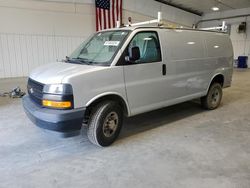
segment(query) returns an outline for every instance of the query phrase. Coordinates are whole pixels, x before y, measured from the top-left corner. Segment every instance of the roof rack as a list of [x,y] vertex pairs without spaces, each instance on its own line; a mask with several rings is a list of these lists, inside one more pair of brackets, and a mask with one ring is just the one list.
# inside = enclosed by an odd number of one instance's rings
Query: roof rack
[[[130,27],[137,26],[146,25],[154,23],[158,23],[157,24],[158,27],[162,27],[164,26],[162,18],[162,12],[158,12],[158,17],[157,19],[141,22],[135,23],[131,23],[131,18],[129,18],[128,23],[128,24],[124,26],[126,27]],[[168,28],[179,29],[186,29],[195,30],[212,31],[223,32],[227,32],[227,27],[225,21],[223,21],[222,24],[222,26],[216,27],[199,28],[186,28],[182,26],[178,27],[169,27],[168,25]],[[117,26],[118,28],[120,24],[120,23],[118,21]]]
[[224,20],[222,23],[222,26],[217,27],[213,27],[201,28],[197,28],[200,30],[210,30],[214,31],[227,32],[227,28],[226,23]]

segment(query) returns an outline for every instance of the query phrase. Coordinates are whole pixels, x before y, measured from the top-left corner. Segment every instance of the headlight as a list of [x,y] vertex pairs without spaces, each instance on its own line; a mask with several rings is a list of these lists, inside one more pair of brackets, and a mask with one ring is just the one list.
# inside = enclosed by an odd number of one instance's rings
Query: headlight
[[49,85],[45,85],[43,89],[43,97],[42,104],[43,106],[48,108],[65,109],[72,109],[73,107],[74,102],[73,97],[73,90],[71,85],[69,84],[47,84]]
[[69,94],[73,94],[73,90],[71,85],[69,84],[49,84],[45,85],[43,89],[43,93],[52,94],[64,94],[68,95]]

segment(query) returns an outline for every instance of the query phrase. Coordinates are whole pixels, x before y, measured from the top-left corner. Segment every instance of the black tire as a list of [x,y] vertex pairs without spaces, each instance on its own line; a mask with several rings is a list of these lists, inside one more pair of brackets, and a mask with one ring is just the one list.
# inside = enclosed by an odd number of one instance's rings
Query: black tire
[[92,143],[101,147],[105,147],[111,145],[116,139],[119,135],[123,122],[123,115],[121,107],[116,103],[112,101],[106,101],[97,105],[93,110],[90,116],[89,122],[88,125],[87,134],[89,139]]
[[207,95],[201,98],[201,103],[202,107],[206,108],[204,109],[212,110],[216,109],[220,104],[222,98],[223,92],[222,93],[222,88],[221,84],[217,83],[213,83],[210,87],[208,92]]

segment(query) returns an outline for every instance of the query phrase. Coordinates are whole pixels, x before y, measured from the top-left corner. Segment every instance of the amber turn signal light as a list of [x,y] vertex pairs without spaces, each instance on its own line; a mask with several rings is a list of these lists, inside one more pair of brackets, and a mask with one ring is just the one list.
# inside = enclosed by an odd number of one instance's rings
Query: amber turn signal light
[[47,100],[43,100],[42,102],[43,106],[53,108],[71,108],[72,106],[71,102],[69,101],[55,101]]

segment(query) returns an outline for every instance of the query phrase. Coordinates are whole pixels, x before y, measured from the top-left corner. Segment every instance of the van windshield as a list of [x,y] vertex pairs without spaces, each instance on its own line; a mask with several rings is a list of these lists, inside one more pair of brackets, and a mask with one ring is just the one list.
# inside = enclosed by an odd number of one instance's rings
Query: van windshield
[[103,31],[105,32],[101,32],[97,33],[92,37],[79,46],[67,60],[67,62],[74,63],[85,64],[106,65],[110,65],[118,50],[121,46],[123,43],[129,32],[130,31]]

